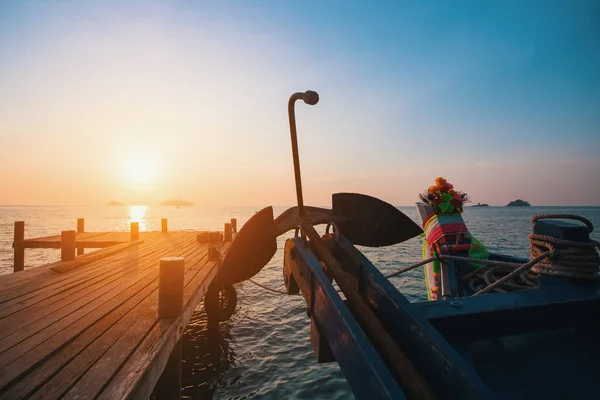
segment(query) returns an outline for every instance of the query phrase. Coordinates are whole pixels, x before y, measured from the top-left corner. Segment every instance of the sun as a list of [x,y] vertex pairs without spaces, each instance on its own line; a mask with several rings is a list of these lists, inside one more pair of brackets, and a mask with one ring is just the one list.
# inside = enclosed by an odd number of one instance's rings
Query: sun
[[123,168],[123,175],[126,180],[132,183],[146,183],[150,182],[155,178],[156,172],[156,168],[149,158],[146,158],[142,156],[138,156],[138,157],[128,160],[124,163]]

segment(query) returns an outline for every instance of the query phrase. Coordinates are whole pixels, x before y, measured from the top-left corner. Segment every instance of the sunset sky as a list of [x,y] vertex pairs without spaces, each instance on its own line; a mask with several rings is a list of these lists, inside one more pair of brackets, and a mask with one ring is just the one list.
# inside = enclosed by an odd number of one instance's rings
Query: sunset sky
[[0,1],[0,205],[102,205],[113,199],[124,203],[153,205],[167,199],[182,198],[200,205],[290,205],[296,202],[286,101],[293,92],[313,89],[321,95],[318,105],[296,104],[304,195],[306,204],[329,205],[331,193],[345,191],[371,194],[396,205],[412,205],[437,176],[443,176],[476,201],[498,206],[520,197],[536,205],[600,205],[600,1],[392,1],[388,2],[320,1],[20,1]]

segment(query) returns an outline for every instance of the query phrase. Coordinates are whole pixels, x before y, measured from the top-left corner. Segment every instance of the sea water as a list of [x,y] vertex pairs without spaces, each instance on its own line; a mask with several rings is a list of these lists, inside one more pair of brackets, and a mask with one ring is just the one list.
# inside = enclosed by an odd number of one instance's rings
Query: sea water
[[[236,285],[238,293],[238,308],[230,320],[220,324],[220,335],[208,335],[206,329],[206,316],[201,303],[185,330],[183,341],[183,397],[192,399],[209,398],[227,399],[262,398],[285,399],[333,399],[352,398],[352,394],[337,363],[318,364],[309,342],[309,320],[306,314],[306,304],[302,296],[290,296],[269,292],[248,282]],[[132,220],[139,222],[141,231],[160,230],[160,218],[168,218],[170,230],[218,230],[232,218],[237,218],[239,228],[260,208],[256,207],[147,207],[143,206],[89,207],[5,207],[0,207],[0,274],[12,273],[13,253],[12,248],[14,221],[25,220],[25,238],[59,234],[61,230],[76,229],[76,218],[84,217],[86,231],[127,231]],[[531,217],[538,214],[577,214],[587,218],[600,230],[600,207],[481,207],[466,209],[463,215],[470,231],[492,251],[527,258],[529,249],[528,236],[531,231]],[[421,238],[415,238],[400,244],[382,248],[359,248],[385,275],[421,260]],[[411,301],[426,301],[423,272],[420,268],[390,279],[394,285]],[[284,241],[294,233],[278,238],[278,251],[268,265],[255,278],[256,282],[283,291],[282,265]],[[26,269],[59,259],[61,251],[50,249],[27,249],[25,255]],[[418,223],[418,216],[414,207],[398,207],[402,211]],[[274,207],[275,217],[288,207]],[[592,232],[592,239],[600,240],[599,232]]]

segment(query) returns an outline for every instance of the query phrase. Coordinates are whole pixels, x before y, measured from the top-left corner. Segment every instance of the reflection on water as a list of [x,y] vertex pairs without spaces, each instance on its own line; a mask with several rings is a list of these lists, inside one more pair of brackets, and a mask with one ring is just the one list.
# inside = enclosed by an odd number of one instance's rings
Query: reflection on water
[[[222,385],[232,384],[224,379],[224,372],[235,363],[235,353],[229,344],[231,340],[230,330],[232,326],[231,321],[223,322],[208,330],[207,321],[207,316],[201,303],[184,330],[182,341],[182,399],[211,399]],[[150,399],[157,399],[153,393]]]
[[235,352],[229,347],[231,321],[220,323],[216,328],[208,329],[205,310],[201,308],[194,315],[184,331],[183,352],[188,355],[182,366],[183,377],[182,388],[183,396],[194,399],[212,398],[216,391],[222,384],[224,373],[235,361]]
[[129,206],[128,211],[128,226],[132,222],[139,222],[139,231],[147,231],[151,230],[150,228],[150,224],[147,217],[148,211],[148,206]]

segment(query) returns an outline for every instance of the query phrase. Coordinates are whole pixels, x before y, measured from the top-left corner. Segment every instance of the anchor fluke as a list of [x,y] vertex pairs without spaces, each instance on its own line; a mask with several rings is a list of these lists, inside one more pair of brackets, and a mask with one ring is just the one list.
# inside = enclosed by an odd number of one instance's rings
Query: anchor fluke
[[244,224],[235,237],[223,260],[222,264],[217,275],[213,281],[217,284],[234,284],[251,278],[259,272],[271,259],[275,253],[277,248],[273,214],[273,208],[269,206],[257,212]]
[[371,196],[355,193],[337,193],[332,195],[333,213],[340,231],[352,244],[373,247],[379,247],[393,245],[407,240],[417,236],[423,232],[419,225],[395,207],[388,203]]

